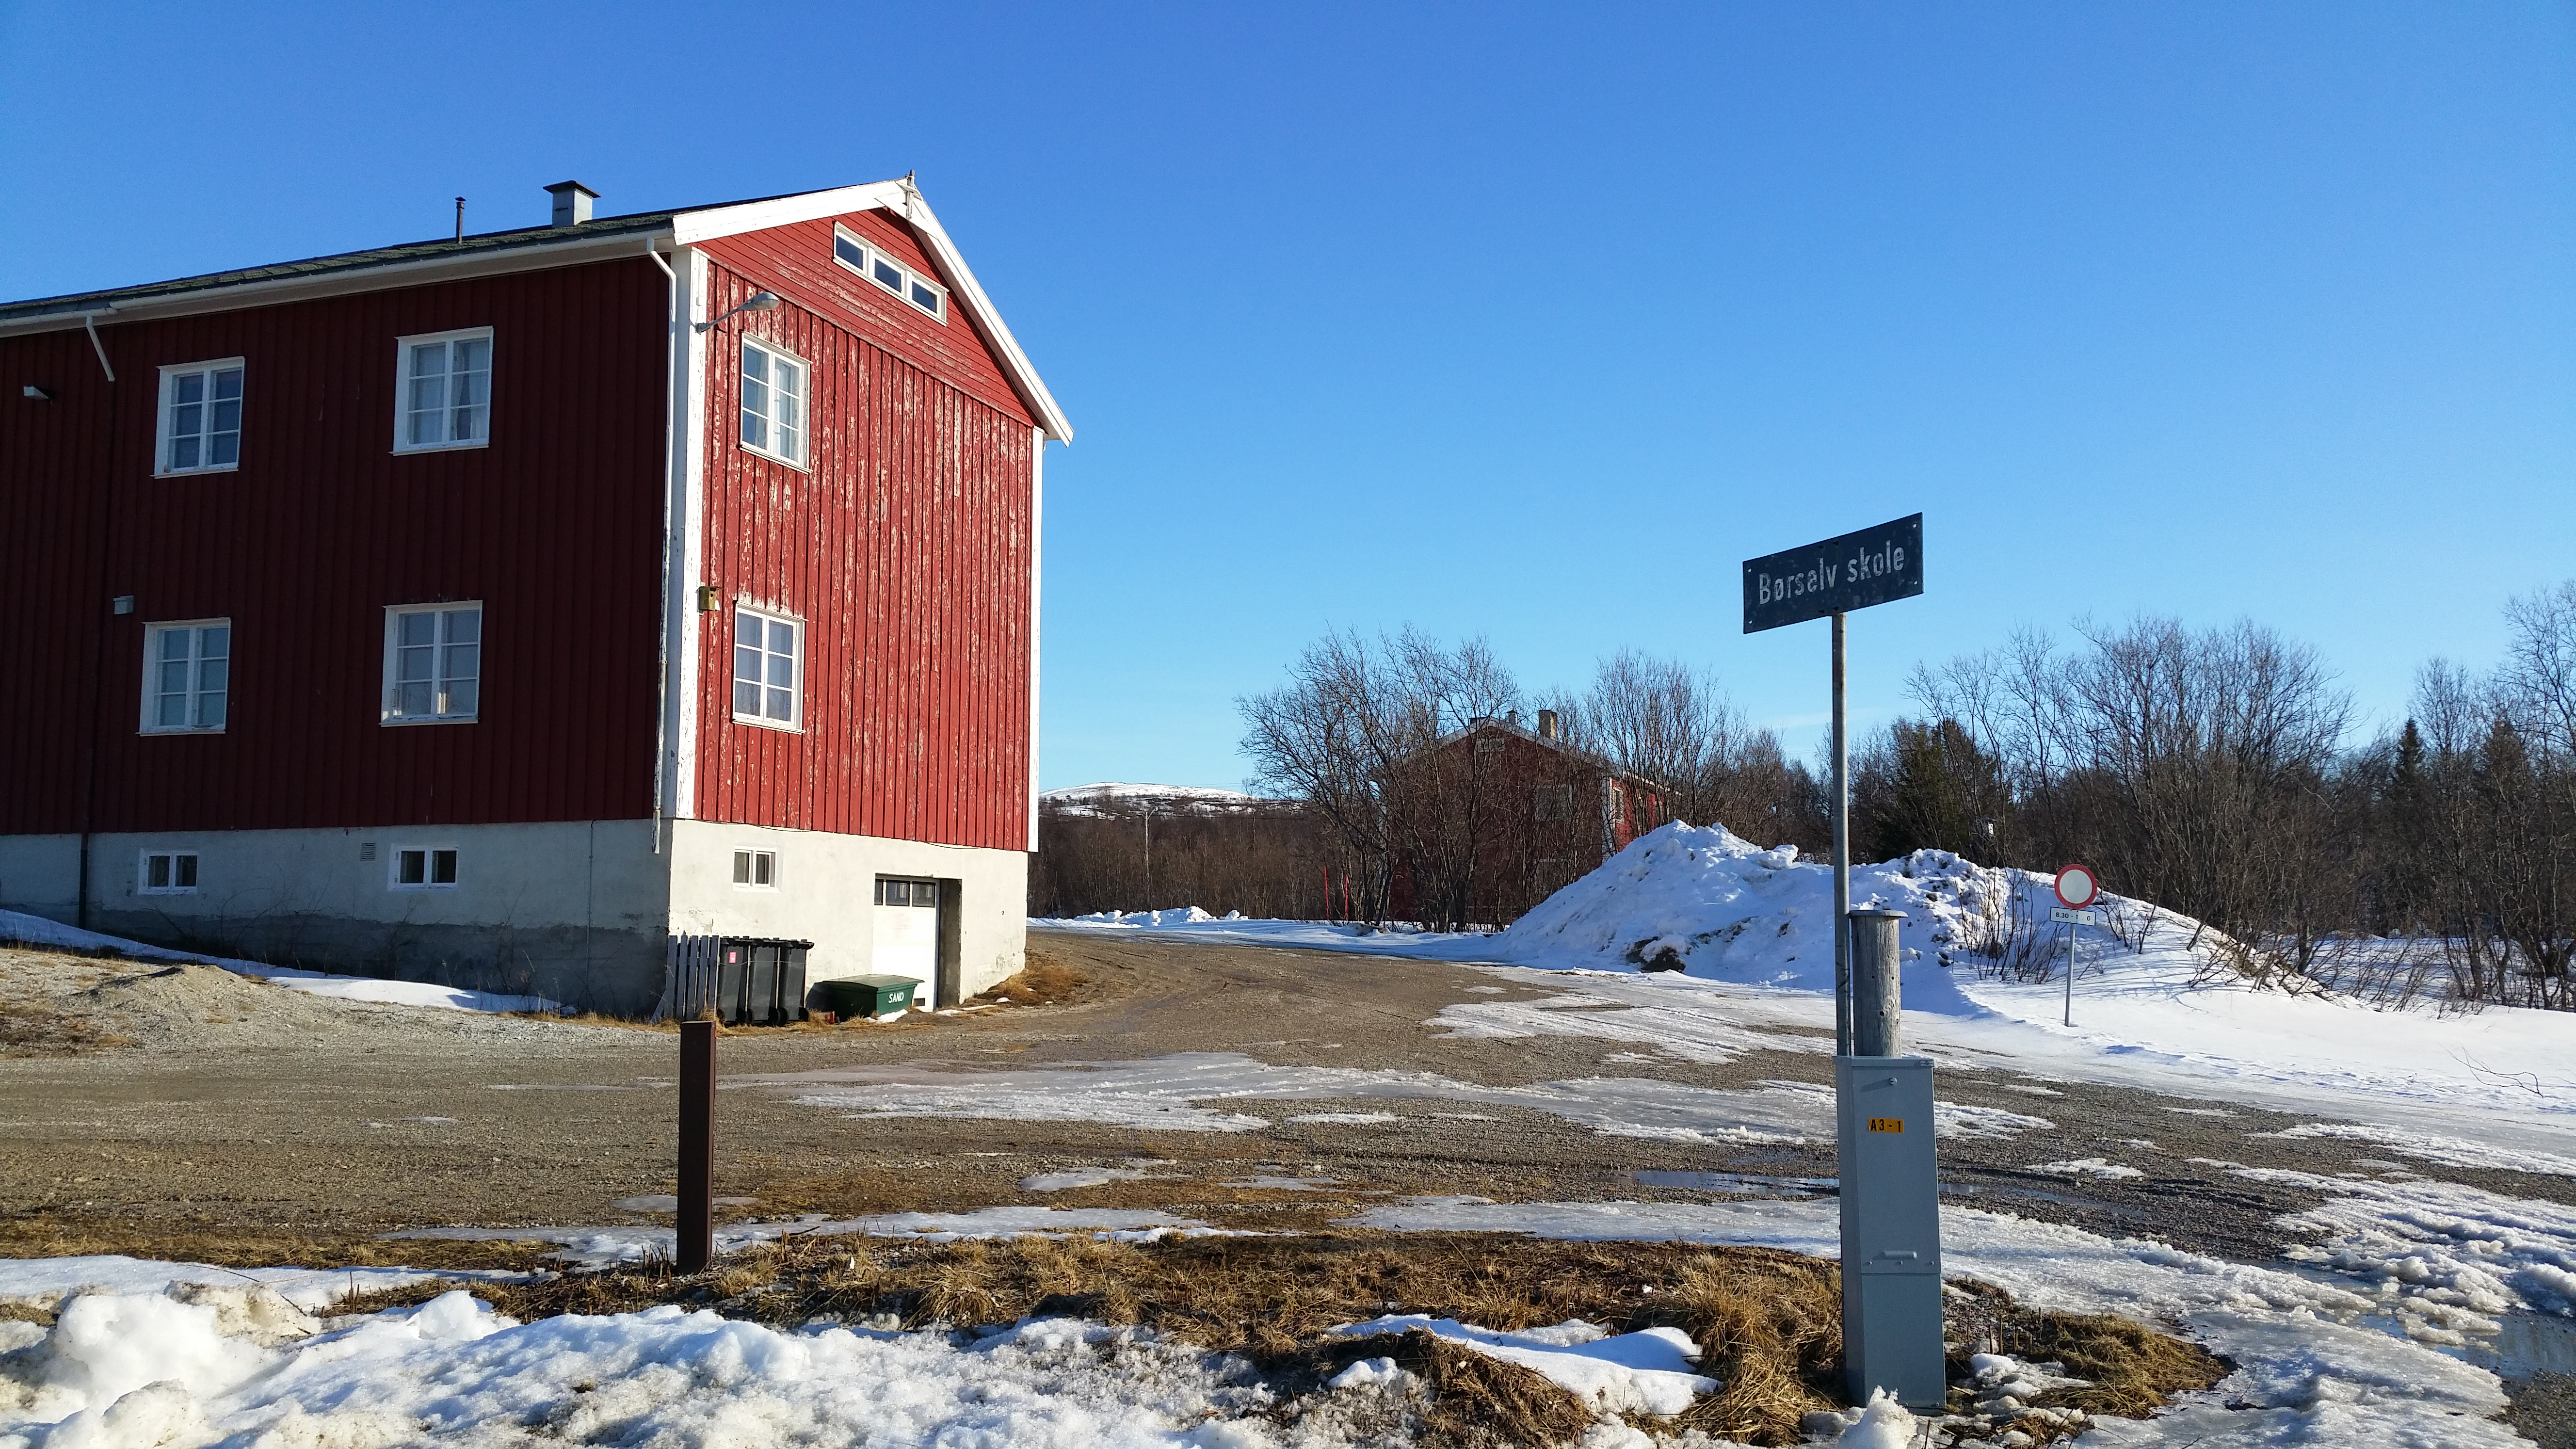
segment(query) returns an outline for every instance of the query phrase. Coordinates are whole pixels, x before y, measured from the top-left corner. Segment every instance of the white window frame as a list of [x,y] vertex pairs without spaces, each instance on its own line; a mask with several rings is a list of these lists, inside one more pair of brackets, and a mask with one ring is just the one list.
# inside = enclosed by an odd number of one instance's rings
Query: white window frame
[[[177,476],[238,470],[242,430],[238,416],[234,430],[234,458],[231,462],[213,463],[201,456],[198,463],[182,466],[174,463],[172,430],[175,385],[180,378],[202,374],[209,378],[208,395],[199,405],[212,409],[212,381],[215,374],[228,370],[242,372],[244,397],[246,400],[246,361],[242,356],[215,360],[167,365],[160,368],[158,403],[155,416],[156,435],[155,476]],[[202,449],[210,445],[215,435],[209,418],[207,428],[199,434]],[[237,408],[244,400],[236,400]]]
[[[733,886],[735,890],[773,891],[778,888],[776,854],[774,850],[755,847],[741,847],[733,851]],[[767,879],[761,879],[765,866]]]
[[[232,622],[228,617],[190,620],[156,621],[146,625],[142,667],[139,732],[145,734],[178,735],[224,733],[228,729],[232,665],[235,657]],[[188,631],[191,636],[186,697],[188,723],[172,725],[157,723],[162,638],[175,631]],[[195,724],[200,699],[210,692],[203,687],[202,631],[218,627],[226,630],[225,677],[222,692],[225,702],[224,723],[209,725]]]
[[[836,222],[834,230],[833,261],[845,270],[858,274],[897,297],[944,326],[952,307],[949,289],[930,276],[894,257],[881,247]],[[878,271],[880,267],[893,269],[902,279],[900,283],[887,281]],[[850,247],[862,252],[863,262],[853,263],[844,251]],[[932,293],[932,301],[925,305],[914,292],[915,287]]]
[[[940,904],[941,885],[938,879],[880,876],[875,881],[873,903],[879,907],[937,909]],[[900,901],[890,901],[891,887],[901,886],[907,899]]]
[[[731,632],[727,636],[728,677],[733,720],[741,724],[801,733],[804,725],[802,699],[808,665],[808,638],[806,622],[799,617],[737,601]],[[794,630],[794,679],[791,689],[791,717],[783,721],[765,713],[766,693],[770,688],[768,661],[778,656],[768,648],[770,626],[784,625]],[[747,714],[740,710],[738,690],[745,681],[740,677],[740,622],[747,618],[762,620],[762,675],[756,686],[762,691],[763,711]]]
[[[491,382],[497,369],[493,327],[484,326],[398,337],[393,405],[393,451],[397,454],[445,451],[488,447],[493,429],[495,403]],[[482,435],[477,438],[414,443],[410,441],[411,352],[415,346],[478,340],[486,342]],[[442,417],[452,422],[452,400],[440,408]],[[447,376],[452,381],[455,375],[452,364]]]
[[[387,889],[399,892],[440,891],[458,889],[461,878],[461,848],[453,842],[399,842],[385,852],[387,861]],[[423,880],[417,882],[403,881],[403,866],[406,855],[418,855],[421,859]],[[445,855],[449,878],[443,882],[435,879],[439,855]]]
[[[138,852],[137,895],[192,895],[198,893],[202,882],[202,853],[196,850],[146,849]],[[169,861],[166,884],[152,885],[151,865],[157,859]],[[185,874],[189,877],[184,884],[179,881],[181,859],[188,863]]]
[[[474,723],[479,720],[484,656],[488,646],[488,611],[480,599],[387,606],[385,612],[379,722],[386,727]],[[439,636],[428,647],[432,649],[432,711],[425,714],[410,714],[399,710],[398,677],[401,620],[406,617],[426,614],[442,617],[434,629]],[[449,676],[441,672],[447,660],[446,650],[456,647],[445,638],[444,614],[471,611],[476,614],[475,707],[472,711],[442,711],[436,707],[447,698],[440,685],[463,676]]]
[[774,343],[745,334],[739,338],[743,351],[758,350],[769,359],[771,379],[761,384],[771,401],[771,411],[758,414],[768,435],[774,440],[782,430],[775,416],[776,370],[783,363],[797,369],[799,418],[794,427],[798,447],[792,452],[743,440],[741,423],[749,412],[745,395],[750,382],[743,357],[737,355],[737,385],[735,438],[744,451],[810,472],[807,460],[811,452],[813,369],[804,358]]

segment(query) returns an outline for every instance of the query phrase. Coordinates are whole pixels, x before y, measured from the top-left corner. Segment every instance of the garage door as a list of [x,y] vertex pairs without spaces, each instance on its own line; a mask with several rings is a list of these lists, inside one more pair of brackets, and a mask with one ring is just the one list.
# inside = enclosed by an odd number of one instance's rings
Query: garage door
[[873,972],[917,979],[923,983],[916,997],[923,1005],[942,1004],[933,1002],[938,982],[939,885],[937,881],[879,877],[875,886]]

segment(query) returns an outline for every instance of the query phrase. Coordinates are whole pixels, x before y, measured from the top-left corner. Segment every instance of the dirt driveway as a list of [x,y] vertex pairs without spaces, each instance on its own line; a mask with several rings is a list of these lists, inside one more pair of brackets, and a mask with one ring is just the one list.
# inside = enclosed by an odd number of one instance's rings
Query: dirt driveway
[[[1313,1227],[1399,1194],[1471,1194],[1505,1200],[1706,1200],[1833,1172],[1830,1143],[1778,1129],[1709,1142],[1633,1133],[1615,1115],[1669,1088],[1811,1115],[1830,1059],[1794,1030],[1721,1061],[1695,1061],[1590,1035],[1476,1036],[1429,1024],[1450,1008],[1554,1000],[1566,990],[1542,975],[1351,955],[1041,931],[1031,954],[1085,980],[1059,1005],[1013,1005],[899,1026],[728,1034],[720,1046],[719,1189],[737,1218],[959,1210],[1013,1204],[1162,1209],[1228,1226]],[[214,971],[0,951],[0,985],[18,1045],[0,1063],[0,1252],[207,1252],[299,1241],[356,1253],[379,1233],[430,1226],[533,1227],[668,1223],[651,1196],[672,1191],[674,1036],[662,1031],[322,1001]],[[2260,1136],[2301,1120],[2251,1108],[2029,1079],[2000,1068],[1944,1073],[1941,1098],[2006,1129],[1943,1141],[1949,1196],[2110,1233],[2146,1229],[2203,1252],[2269,1262],[2285,1239],[2272,1220],[2312,1199],[2193,1163],[2193,1157],[2326,1173],[2356,1170],[2354,1144]],[[2413,1166],[2522,1197],[2576,1199],[2566,1179]],[[2127,1143],[2144,1176],[2102,1181],[2032,1167],[2100,1155],[2104,1143]],[[1192,1072],[1231,1084],[1223,1100],[1192,1102]]]

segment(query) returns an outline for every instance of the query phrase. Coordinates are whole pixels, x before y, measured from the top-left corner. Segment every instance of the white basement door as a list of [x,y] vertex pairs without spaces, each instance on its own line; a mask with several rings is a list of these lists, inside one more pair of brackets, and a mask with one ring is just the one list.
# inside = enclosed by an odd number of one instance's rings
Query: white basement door
[[881,878],[876,881],[873,973],[913,978],[923,983],[916,991],[916,1001],[922,1006],[934,1006],[938,979],[939,889],[937,881]]

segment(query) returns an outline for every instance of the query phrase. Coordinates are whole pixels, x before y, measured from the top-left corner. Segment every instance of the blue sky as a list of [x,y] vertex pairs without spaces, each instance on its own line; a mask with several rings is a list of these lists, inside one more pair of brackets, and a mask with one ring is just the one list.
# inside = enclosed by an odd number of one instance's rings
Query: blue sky
[[1486,634],[1529,686],[1582,682],[1597,656],[1627,645],[1716,668],[1746,711],[1808,749],[1825,708],[1825,626],[1739,633],[1737,561],[1921,509],[1929,592],[1853,618],[1855,717],[1883,723],[1912,661],[1992,645],[2016,626],[2164,611],[2201,624],[2251,615],[2319,648],[2373,721],[2393,720],[2424,657],[2494,660],[2506,597],[2576,574],[2576,8],[2564,4],[859,7],[86,5],[0,2],[0,296],[27,297],[440,235],[461,192],[475,230],[541,222],[547,182],[577,176],[614,212],[823,187],[914,171],[1078,428],[1047,465],[1044,783],[1116,778],[1239,784],[1235,696],[1271,686],[1302,645],[1333,626]]

